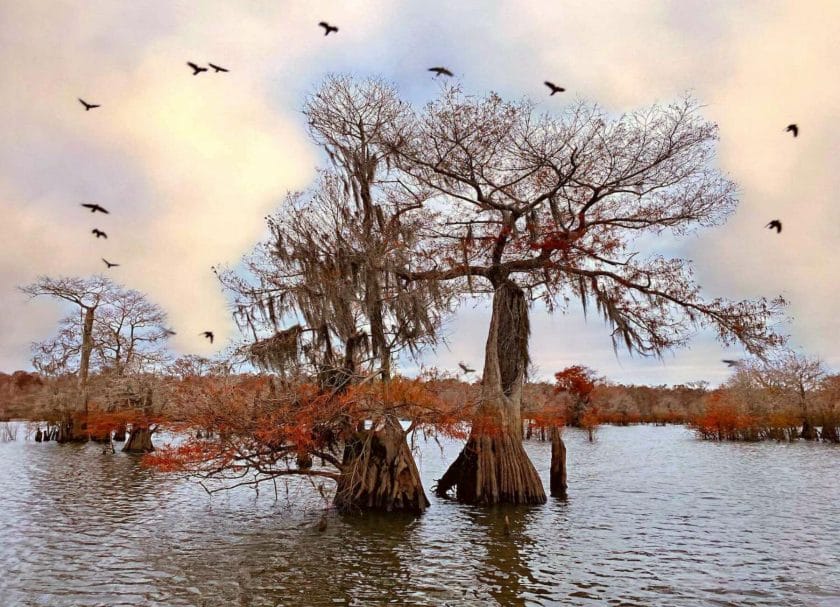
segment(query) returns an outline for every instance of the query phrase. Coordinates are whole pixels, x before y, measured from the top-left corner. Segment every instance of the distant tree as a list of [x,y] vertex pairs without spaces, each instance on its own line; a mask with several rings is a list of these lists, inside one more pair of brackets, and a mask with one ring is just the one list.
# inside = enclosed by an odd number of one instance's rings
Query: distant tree
[[[84,420],[78,419],[77,412],[87,413],[88,399],[88,380],[91,354],[93,350],[93,330],[96,313],[106,293],[113,286],[109,279],[100,276],[89,278],[66,277],[52,278],[43,276],[39,278],[36,282],[19,288],[30,297],[46,296],[68,302],[76,306],[82,317],[75,352],[59,352],[55,359],[63,363],[77,351],[79,358],[77,370],[78,386],[80,392],[79,403],[75,406],[76,411],[68,411],[66,418],[60,425],[58,440],[62,442],[88,440]],[[62,337],[70,337],[68,324],[63,322],[60,331]]]
[[[48,295],[71,302],[80,308],[80,315],[72,314],[61,319],[56,334],[47,340],[33,344],[33,364],[40,372],[50,376],[73,374],[78,375],[81,403],[71,411],[60,435],[60,439],[86,440],[90,433],[86,427],[91,395],[90,374],[96,372],[118,378],[130,375],[138,375],[161,369],[166,357],[166,341],[168,337],[165,312],[140,292],[122,287],[103,277],[95,277],[90,279],[43,278],[21,290],[33,296]],[[120,404],[131,401],[124,389],[118,390],[119,398],[107,382],[99,381],[99,412],[113,413]],[[111,402],[100,402],[111,398]]]
[[593,370],[581,365],[574,365],[557,372],[555,376],[556,383],[554,388],[556,393],[568,393],[571,397],[571,406],[566,417],[568,425],[581,427],[582,418],[590,407],[592,396],[598,380]]

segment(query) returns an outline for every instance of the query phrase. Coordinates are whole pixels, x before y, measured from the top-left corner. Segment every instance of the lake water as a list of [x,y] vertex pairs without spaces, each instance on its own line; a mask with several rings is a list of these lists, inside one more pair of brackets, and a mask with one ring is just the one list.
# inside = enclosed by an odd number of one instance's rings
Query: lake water
[[[808,606],[840,606],[840,447],[821,444],[718,444],[699,441],[683,427],[600,428],[593,444],[580,432],[565,431],[569,454],[569,499],[526,509],[476,509],[433,498],[429,511],[419,519],[381,516],[330,518],[326,532],[315,528],[324,511],[311,487],[300,484],[287,489],[265,485],[258,496],[247,488],[210,497],[195,483],[142,468],[133,455],[102,455],[98,445],[70,446],[23,441],[0,443],[0,605],[94,606],[185,605],[439,605]],[[457,453],[459,444],[424,445],[419,460],[427,491]],[[532,441],[527,449],[546,480],[551,446]],[[502,532],[505,512],[511,520],[511,535]]]

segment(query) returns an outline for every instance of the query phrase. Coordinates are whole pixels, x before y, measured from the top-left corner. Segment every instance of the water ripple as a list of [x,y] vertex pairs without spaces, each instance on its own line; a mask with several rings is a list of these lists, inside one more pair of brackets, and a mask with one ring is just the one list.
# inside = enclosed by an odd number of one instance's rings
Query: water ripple
[[[570,499],[527,509],[473,509],[433,499],[432,508],[420,520],[398,517],[331,517],[325,533],[314,529],[323,511],[311,488],[299,483],[256,495],[247,489],[209,498],[198,485],[141,468],[135,457],[102,455],[97,445],[67,446],[26,442],[0,444],[0,604],[17,606],[226,605],[461,605],[770,606],[840,606],[840,489],[837,482],[840,448],[809,444],[714,444],[697,441],[683,428],[636,427],[600,429],[596,443],[588,443],[583,434],[568,431]],[[428,489],[458,452],[457,444],[426,445],[419,462]],[[527,447],[539,470],[548,471],[549,445],[532,443]],[[502,531],[505,513],[510,517],[511,535]]]

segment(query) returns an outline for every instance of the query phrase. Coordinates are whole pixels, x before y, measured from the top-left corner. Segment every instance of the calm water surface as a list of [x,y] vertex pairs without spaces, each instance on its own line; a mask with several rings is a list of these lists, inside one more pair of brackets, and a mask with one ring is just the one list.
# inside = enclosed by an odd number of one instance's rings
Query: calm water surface
[[[97,446],[62,446],[22,440],[0,444],[0,605],[94,606],[185,605],[594,605],[665,606],[752,605],[839,606],[840,598],[840,447],[808,444],[719,444],[697,441],[685,428],[640,427],[601,429],[592,445],[579,433],[568,430],[570,498],[532,509],[481,510],[434,499],[428,513],[419,519],[376,517],[330,518],[326,532],[315,529],[323,511],[312,488],[301,484],[285,489],[265,486],[258,497],[248,488],[210,497],[196,484],[141,468],[135,456],[103,456]],[[424,445],[419,461],[427,491],[457,453],[459,444]],[[549,444],[529,443],[528,450],[542,474],[548,470]],[[511,520],[512,535],[504,536],[502,522],[506,512]]]

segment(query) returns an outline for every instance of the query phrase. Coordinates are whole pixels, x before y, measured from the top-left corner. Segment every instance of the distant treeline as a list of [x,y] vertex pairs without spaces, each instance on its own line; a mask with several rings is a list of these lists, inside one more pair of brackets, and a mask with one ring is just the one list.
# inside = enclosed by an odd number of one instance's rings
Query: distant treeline
[[[554,382],[533,382],[526,384],[523,399],[523,431],[527,438],[548,438],[551,427],[566,425],[588,429],[592,436],[599,424],[684,424],[694,428],[701,438],[715,440],[821,440],[840,443],[840,374],[827,373],[820,362],[802,356],[789,354],[773,361],[745,361],[739,364],[726,384],[712,390],[705,381],[673,386],[624,385],[607,381],[585,367],[575,365],[557,373]],[[113,375],[106,372],[93,375],[90,382],[89,432],[103,434],[132,423],[179,426],[189,415],[190,405],[183,396],[184,381],[216,381],[223,375],[226,381],[245,386],[256,374],[236,374],[199,357],[186,357],[175,363],[168,374]],[[77,398],[77,382],[74,374],[50,377],[18,370],[12,374],[0,373],[0,420],[11,418],[59,422]],[[480,386],[446,374],[431,373],[421,381],[452,414],[454,410],[464,421],[472,418],[480,396]]]

